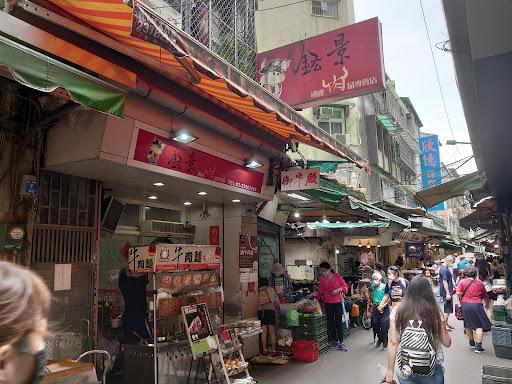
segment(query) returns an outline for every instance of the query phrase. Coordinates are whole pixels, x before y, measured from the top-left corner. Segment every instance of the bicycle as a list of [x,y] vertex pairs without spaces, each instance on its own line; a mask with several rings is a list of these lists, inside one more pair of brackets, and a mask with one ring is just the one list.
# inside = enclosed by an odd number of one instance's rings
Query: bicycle
[[368,299],[365,311],[363,311],[361,319],[361,323],[364,329],[368,330],[372,329],[371,316],[372,311],[373,307],[372,301]]

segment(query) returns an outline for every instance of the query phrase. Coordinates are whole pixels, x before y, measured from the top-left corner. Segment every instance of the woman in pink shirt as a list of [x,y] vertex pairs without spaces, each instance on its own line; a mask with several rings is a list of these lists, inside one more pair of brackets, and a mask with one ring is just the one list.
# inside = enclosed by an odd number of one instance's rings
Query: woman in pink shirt
[[489,305],[489,299],[488,294],[484,285],[477,277],[478,271],[476,267],[470,266],[465,269],[466,279],[462,280],[457,287],[457,293],[460,299],[462,312],[464,319],[464,325],[469,341],[470,348],[475,350],[475,354],[485,352],[482,347],[483,333],[491,330],[491,323],[484,309],[483,302],[487,308]]
[[343,342],[342,303],[344,294],[348,293],[348,286],[342,276],[332,270],[330,264],[326,262],[322,262],[319,267],[320,273],[319,287],[316,293],[318,299],[323,301],[325,304],[327,314],[328,334],[329,340],[332,347],[342,351],[346,351],[348,350],[346,346]]

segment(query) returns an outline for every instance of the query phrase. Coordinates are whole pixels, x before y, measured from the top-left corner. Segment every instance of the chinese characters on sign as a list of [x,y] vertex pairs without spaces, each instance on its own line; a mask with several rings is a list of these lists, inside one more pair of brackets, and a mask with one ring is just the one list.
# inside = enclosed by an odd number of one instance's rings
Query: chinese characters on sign
[[158,244],[156,245],[131,247],[129,253],[129,267],[132,272],[143,273],[155,271],[176,270],[220,269],[221,255],[221,247],[205,245]]
[[258,241],[257,236],[244,235],[240,235],[239,256],[239,269],[250,269],[257,268],[257,263],[259,254],[258,249]]
[[380,22],[376,17],[359,23],[354,24],[304,40],[259,54],[258,60],[260,83],[263,87],[288,104],[296,108],[305,108],[320,105],[335,101],[380,91],[384,89],[384,71]]
[[306,169],[286,171],[281,172],[281,191],[295,191],[312,189],[316,189],[320,187],[320,168],[309,168],[311,169]]
[[196,149],[186,146],[178,144],[169,139],[159,136],[147,131],[139,129],[134,155],[134,160],[159,167],[213,181],[239,189],[252,192],[261,193],[264,178],[264,174]]
[[[433,187],[441,183],[441,165],[439,149],[439,139],[437,135],[427,135],[429,136],[420,137],[419,142],[420,156],[420,160],[422,175],[422,188],[425,189]],[[443,202],[429,209],[431,211],[440,210],[444,210],[444,204]]]

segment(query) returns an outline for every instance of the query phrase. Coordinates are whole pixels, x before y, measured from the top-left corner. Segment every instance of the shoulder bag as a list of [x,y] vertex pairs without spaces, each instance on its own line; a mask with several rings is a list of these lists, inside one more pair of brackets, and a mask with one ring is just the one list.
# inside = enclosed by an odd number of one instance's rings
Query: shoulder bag
[[467,291],[475,281],[475,279],[473,279],[463,291],[459,299],[459,304],[456,304],[455,307],[455,317],[459,320],[464,320],[463,314],[460,302],[466,293]]

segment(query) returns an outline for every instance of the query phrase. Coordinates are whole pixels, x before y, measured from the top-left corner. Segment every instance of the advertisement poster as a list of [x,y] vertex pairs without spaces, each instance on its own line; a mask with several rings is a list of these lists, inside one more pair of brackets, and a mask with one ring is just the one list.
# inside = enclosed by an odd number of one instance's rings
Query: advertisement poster
[[220,269],[221,255],[221,251],[220,247],[207,245],[171,244],[163,244],[136,246],[130,248],[129,253],[128,262],[130,270],[137,273],[146,273],[154,271],[179,270]]
[[259,84],[275,96],[295,108],[304,108],[323,105],[331,102],[377,92],[384,90],[385,79],[381,32],[381,25],[377,17],[363,21],[259,54],[258,58]]
[[[427,189],[435,186],[441,184],[442,180],[441,164],[439,148],[439,137],[436,135],[428,135],[419,138],[420,160],[422,176],[422,189]],[[444,210],[444,202],[442,202],[428,209],[430,211]]]
[[281,191],[296,191],[314,189],[320,188],[320,168],[312,168],[310,169],[305,169],[285,171],[281,172]]
[[184,324],[191,348],[194,360],[208,354],[215,352],[217,348],[216,342],[213,336],[213,331],[208,311],[206,304],[193,304],[195,305],[186,306],[181,308]]
[[156,135],[150,132],[140,129],[138,135],[133,159],[148,164],[158,167],[206,179],[236,188],[242,190],[258,193],[261,193],[264,179],[264,174],[250,169],[246,167],[185,145],[181,145],[168,138]]
[[241,270],[246,269],[257,269],[259,252],[258,241],[257,236],[247,235],[240,235],[239,256],[239,267]]

